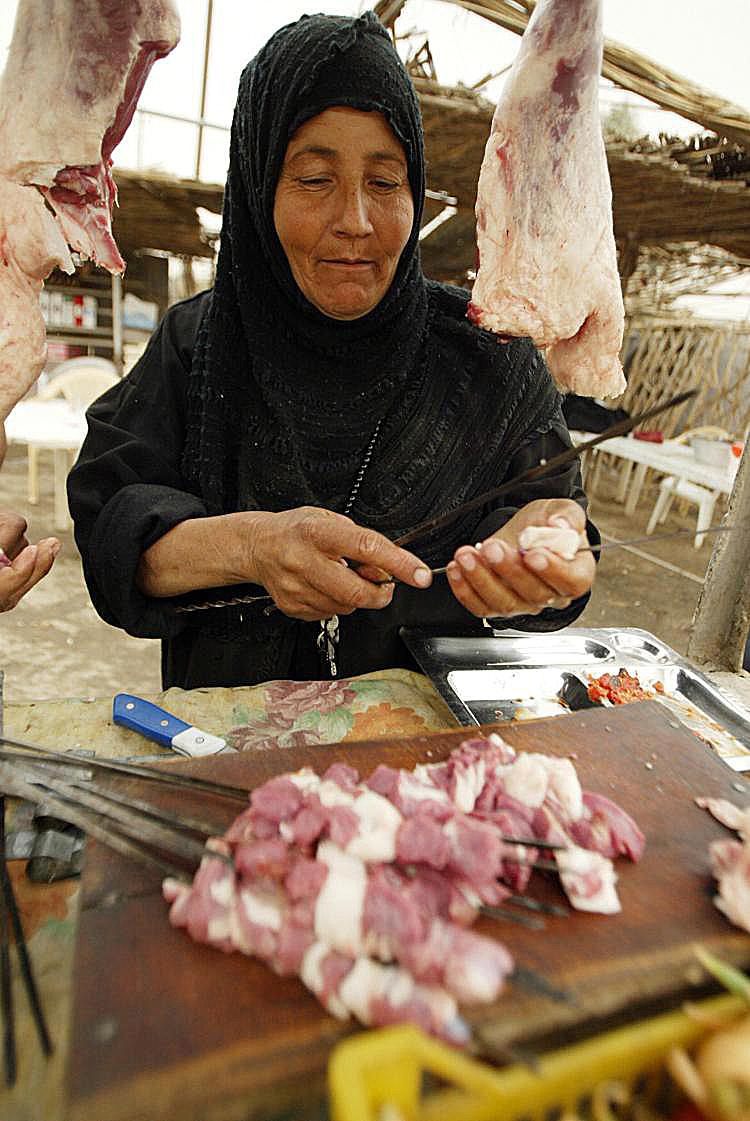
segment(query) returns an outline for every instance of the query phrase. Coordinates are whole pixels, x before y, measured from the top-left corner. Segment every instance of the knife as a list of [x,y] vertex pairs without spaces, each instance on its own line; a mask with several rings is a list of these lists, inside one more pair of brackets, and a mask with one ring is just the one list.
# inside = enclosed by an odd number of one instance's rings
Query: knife
[[146,737],[187,757],[199,757],[236,751],[224,739],[191,725],[153,703],[126,693],[118,693],[113,700],[113,723],[140,733]]

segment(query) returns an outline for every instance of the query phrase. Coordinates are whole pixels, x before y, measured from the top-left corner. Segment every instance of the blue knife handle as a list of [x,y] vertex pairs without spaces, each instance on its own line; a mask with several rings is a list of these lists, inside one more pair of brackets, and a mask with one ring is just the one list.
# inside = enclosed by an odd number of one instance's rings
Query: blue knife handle
[[113,702],[113,723],[129,728],[166,747],[171,747],[173,737],[192,726],[149,701],[124,693],[115,695]]

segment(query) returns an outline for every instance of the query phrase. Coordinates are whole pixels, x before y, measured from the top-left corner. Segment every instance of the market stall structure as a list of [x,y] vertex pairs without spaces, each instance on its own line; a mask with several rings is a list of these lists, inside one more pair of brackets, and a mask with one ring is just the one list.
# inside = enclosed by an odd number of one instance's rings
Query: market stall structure
[[[176,213],[184,223],[181,234],[180,250],[187,256],[210,256],[210,245],[204,240],[195,211],[196,204],[217,211],[220,192],[195,183],[170,181],[138,173],[131,182],[133,198],[140,197],[140,202],[132,204],[133,225],[139,232],[133,235],[133,248],[161,251],[175,250],[175,241],[170,232],[170,245],[166,247],[164,233],[169,215]],[[375,724],[378,734],[403,738],[407,732],[414,732],[419,739],[423,732],[448,727],[448,721],[444,709],[424,681],[391,676],[377,682],[368,699],[366,689],[362,690],[363,701],[349,697],[333,707],[339,709],[338,716],[347,718],[347,738],[367,739]],[[72,705],[62,702],[48,706],[15,706],[9,714],[9,731],[51,744],[58,743],[62,726],[77,741],[96,744],[98,750],[124,754],[133,752],[133,741],[111,727],[107,707],[102,703],[86,706],[80,702]],[[436,147],[431,161],[435,176],[430,187],[438,197],[432,200],[433,212],[427,219],[433,222],[442,214],[445,218],[422,239],[426,261],[435,260],[428,270],[434,275],[464,280],[470,264],[464,264],[465,257],[439,257],[437,253],[441,240],[454,251],[459,242],[456,224],[462,219],[470,223],[471,207],[455,178],[451,179],[448,167],[439,163],[440,148]],[[222,731],[256,722],[246,718],[255,710],[262,708],[270,739],[279,739],[291,729],[283,727],[284,702],[290,698],[264,692],[263,696],[227,696],[224,691],[209,691],[199,696],[171,697],[167,703],[179,703],[184,716],[203,726],[211,724]],[[97,1074],[96,1064],[86,1066],[82,1049],[76,1055],[76,1093],[80,1095],[78,1107],[82,1116],[91,1116],[90,1108],[91,1096],[101,1091],[108,1108],[130,1111],[127,1115],[132,1117],[132,1100],[122,1094],[116,1075],[113,1094],[106,1080],[117,1066],[116,1051],[120,1026],[112,1017],[105,1017],[86,1024],[83,1029],[87,1046],[102,1058]],[[477,118],[476,135],[482,135],[482,147],[488,124],[487,108],[482,106],[477,98],[433,87],[431,91],[422,89],[422,102],[430,147],[430,129],[436,135],[446,123],[438,127],[438,110],[447,114],[456,113],[457,130],[466,138],[466,120]],[[675,355],[699,346],[699,340],[688,345],[685,340],[690,328],[652,325],[650,348],[644,344],[643,351],[652,355],[661,346],[653,340],[663,337],[673,340],[658,362],[652,358],[648,367],[654,377],[657,393],[663,390],[661,376]],[[55,963],[60,961],[61,945],[48,921],[49,913],[45,911],[38,893],[36,899],[41,909],[40,945],[44,946],[45,964],[53,978],[60,1009],[65,1008],[71,996],[69,983],[61,970],[55,971]],[[663,182],[673,208],[677,179],[684,184],[687,174],[683,169],[676,169],[661,155],[651,157],[622,151],[622,167],[655,169],[653,185]],[[132,905],[132,901],[109,897],[105,880],[88,884],[91,922],[107,922]],[[54,900],[59,924],[57,934],[71,935],[75,929],[74,904],[71,891],[57,888]],[[144,1109],[157,1085],[148,1072],[149,1058],[133,1048],[133,1063],[144,1062],[137,1088]],[[183,1085],[179,1080],[161,1086],[163,1109],[175,1111],[174,1116],[185,1116],[185,1101],[179,1097]],[[54,1117],[58,1104],[58,1085],[44,1087],[45,1116]],[[631,268],[629,287],[636,287],[640,269],[647,275],[646,260],[635,261],[635,245],[630,241]],[[325,742],[325,729],[329,730],[328,739],[335,739],[324,703],[320,704],[321,743]],[[198,1111],[195,1116],[206,1116],[207,1100],[199,1096],[191,1107]],[[736,943],[731,940],[730,952],[736,949],[738,960],[744,960],[746,941]],[[199,1086],[202,1076],[205,1091],[207,1064],[190,1083],[194,1089]],[[654,236],[653,241],[658,244],[657,258],[674,239],[662,240]],[[123,205],[120,219],[126,221],[126,190],[121,188]],[[229,1091],[237,1090],[242,1081],[242,1061],[236,1071],[239,1081]],[[228,1104],[226,1109],[245,1109],[239,1095],[236,1103]],[[297,1049],[295,1061],[301,1063],[300,1070],[305,1070],[304,1057]],[[152,226],[149,222],[149,210],[160,217]],[[127,250],[129,236],[123,228],[121,239]],[[55,1061],[54,1074],[60,1078],[60,1059]],[[715,192],[721,189],[712,184],[700,189]],[[44,1080],[44,1074],[37,1066],[33,1076]],[[69,944],[64,969],[70,969]],[[93,1072],[100,1079],[97,1086],[90,1081]],[[455,205],[457,209],[454,216],[444,213]],[[708,232],[705,228],[700,235],[690,239],[698,241]],[[741,208],[738,204],[736,220],[739,228]],[[616,229],[617,225],[617,189],[615,185]],[[732,194],[738,196],[744,188],[733,189]],[[634,375],[639,365],[634,361],[631,366]],[[473,234],[468,240],[466,253],[472,244]],[[439,107],[431,98],[442,99]],[[642,213],[635,204],[633,214]],[[743,253],[750,257],[746,243]],[[390,9],[404,6],[391,3]],[[457,110],[452,102],[459,102],[461,106]],[[690,183],[689,190],[699,190]],[[701,194],[704,204],[708,195]],[[739,236],[735,246],[742,245]]]

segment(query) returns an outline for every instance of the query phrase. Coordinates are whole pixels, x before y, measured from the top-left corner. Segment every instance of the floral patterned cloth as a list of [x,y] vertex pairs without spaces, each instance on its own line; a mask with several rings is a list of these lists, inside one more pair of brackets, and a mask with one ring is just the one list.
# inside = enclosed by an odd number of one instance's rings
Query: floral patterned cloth
[[[438,731],[457,726],[455,719],[426,676],[398,668],[338,681],[304,682],[280,680],[253,687],[183,690],[176,688],[147,697],[183,720],[225,738],[240,750],[283,748],[298,744],[316,744]],[[100,755],[126,757],[155,754],[161,750],[142,736],[112,723],[112,697],[38,702],[5,706],[5,726],[8,734],[60,750],[75,748],[93,749]]]
[[[228,732],[228,741],[239,750],[261,750],[422,733],[453,726],[455,722],[431,689],[426,691],[420,682],[371,676],[345,680],[303,682],[277,681],[262,687],[261,707],[237,705],[233,712],[242,722]],[[389,671],[405,675],[407,671]],[[417,679],[419,675],[409,674],[410,678]]]

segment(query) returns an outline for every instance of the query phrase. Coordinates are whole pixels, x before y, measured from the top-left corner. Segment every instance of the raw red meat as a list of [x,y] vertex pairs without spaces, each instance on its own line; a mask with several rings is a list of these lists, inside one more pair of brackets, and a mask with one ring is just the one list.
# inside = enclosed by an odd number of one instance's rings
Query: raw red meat
[[626,386],[619,357],[623,334],[624,314],[612,221],[611,190],[598,110],[598,89],[603,47],[601,0],[539,0],[522,38],[520,48],[497,105],[479,177],[476,211],[479,266],[469,311],[473,323],[504,336],[528,336],[545,351],[549,368],[560,386],[585,396],[606,397],[620,394]]
[[45,331],[38,300],[43,281],[56,266],[71,274],[75,270],[69,248],[114,272],[124,272],[124,264],[112,236],[110,219],[117,192],[111,176],[111,153],[125,134],[152,63],[172,50],[179,38],[179,20],[173,0],[140,0],[125,4],[115,0],[19,0],[12,42],[0,84],[0,294],[0,428],[11,409],[33,383],[45,362]]

